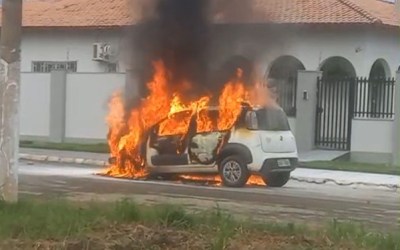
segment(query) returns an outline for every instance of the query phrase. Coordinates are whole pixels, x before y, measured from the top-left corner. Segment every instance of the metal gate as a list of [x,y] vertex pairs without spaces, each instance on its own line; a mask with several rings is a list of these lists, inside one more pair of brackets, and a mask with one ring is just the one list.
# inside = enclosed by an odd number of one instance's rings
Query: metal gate
[[351,140],[351,129],[354,106],[354,92],[355,78],[333,79],[318,78],[317,83],[317,109],[315,135],[315,144],[317,148],[337,150],[350,150]]

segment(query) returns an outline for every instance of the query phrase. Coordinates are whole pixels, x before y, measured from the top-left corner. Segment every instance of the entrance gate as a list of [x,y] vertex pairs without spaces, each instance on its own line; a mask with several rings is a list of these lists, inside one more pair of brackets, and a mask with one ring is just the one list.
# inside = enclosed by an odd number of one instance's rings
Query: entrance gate
[[351,140],[352,120],[354,108],[354,93],[355,79],[353,78],[334,79],[328,78],[318,78],[317,83],[317,108],[315,134],[315,147],[322,149],[343,150],[347,151],[350,150]]

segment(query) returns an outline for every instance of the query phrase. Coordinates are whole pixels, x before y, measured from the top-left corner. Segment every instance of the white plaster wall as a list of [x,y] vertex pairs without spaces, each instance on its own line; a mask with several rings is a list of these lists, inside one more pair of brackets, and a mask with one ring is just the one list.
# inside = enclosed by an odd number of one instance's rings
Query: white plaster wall
[[[385,59],[388,62],[391,74],[391,78],[396,76],[396,72],[400,65],[400,41],[398,32],[396,31],[391,32],[383,30],[378,31],[374,32],[369,31],[366,36],[367,41],[365,45],[365,52],[366,56],[364,60],[364,64],[367,68],[371,69],[372,65],[376,59],[381,58]],[[369,73],[368,70],[366,77]]]
[[98,42],[104,42],[109,43],[118,49],[118,64],[119,72],[124,72],[124,41],[123,33],[121,31],[105,30],[84,30],[86,31],[76,30],[65,31],[59,30],[32,30],[24,32],[21,45],[21,72],[32,72],[32,61],[77,61],[77,72],[105,72],[106,66],[102,63],[92,60],[93,54],[93,43]]
[[[334,56],[340,56],[345,58],[351,62],[355,69],[357,76],[368,76],[371,68],[376,59],[382,58],[387,61],[394,75],[394,69],[400,65],[400,44],[397,31],[385,31],[371,30],[367,31],[362,29],[356,30],[344,31],[336,30],[338,31],[321,30],[317,32],[313,32],[309,31],[303,34],[289,34],[287,42],[288,44],[285,49],[286,54],[295,56],[303,63],[307,70],[318,70],[323,62],[327,59]],[[362,49],[357,53],[356,49]]]
[[342,28],[322,27],[318,28],[290,28],[286,27],[276,28],[244,28],[241,30],[234,28],[229,31],[222,31],[218,32],[213,53],[216,59],[213,66],[216,67],[233,55],[242,55],[255,60],[261,75],[265,75],[274,61],[279,57],[285,55],[290,55],[295,57],[301,61],[307,70],[319,70],[323,62],[330,57],[337,56],[343,57],[349,60],[353,65],[356,71],[357,76],[368,76],[371,68],[375,60],[382,58],[388,62],[393,76],[400,63],[400,41],[397,30],[391,30],[343,27]]
[[32,73],[21,73],[21,85],[20,108],[20,135],[25,136],[36,136],[45,137],[49,136],[49,131],[50,87],[50,74]]
[[[215,35],[214,46],[212,52],[213,58],[210,62],[212,67],[216,67],[233,55],[244,55],[256,60],[261,74],[265,74],[275,59],[283,55],[291,55],[299,59],[305,66],[306,70],[317,70],[326,59],[333,56],[341,56],[347,58],[355,68],[358,76],[368,76],[372,65],[375,60],[382,58],[388,62],[393,77],[400,64],[400,41],[396,30],[391,30],[359,28],[300,28],[296,29],[284,27],[280,28],[258,28],[246,27],[241,29],[236,27],[230,28],[222,27]],[[97,42],[108,42],[119,48],[119,72],[125,72],[126,61],[131,54],[126,52],[130,49],[123,31],[111,30],[72,30],[68,31],[54,30],[36,30],[24,31],[22,42],[22,71],[30,73],[32,61],[41,60],[55,61],[60,60],[78,60],[78,72],[105,72],[105,66],[92,60],[92,43]],[[356,49],[361,49],[357,53]]]
[[391,120],[376,120],[358,119],[354,119],[352,123],[351,151],[358,152],[390,153],[392,153],[393,143],[392,144],[393,136],[393,130],[394,122]]
[[288,117],[289,124],[292,132],[296,137],[296,118],[290,117]]
[[108,101],[112,93],[117,90],[123,88],[125,81],[125,74],[93,74],[89,73],[85,74],[67,74],[66,107],[66,117],[65,138],[92,139],[106,139],[108,130],[106,122],[106,116],[108,112]]

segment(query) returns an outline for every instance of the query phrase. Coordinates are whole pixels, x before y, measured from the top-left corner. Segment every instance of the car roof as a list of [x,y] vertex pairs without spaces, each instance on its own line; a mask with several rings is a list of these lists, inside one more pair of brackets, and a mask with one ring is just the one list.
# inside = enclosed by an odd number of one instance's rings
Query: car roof
[[[219,110],[220,106],[205,106],[198,109],[197,112],[204,110],[208,110],[217,111]],[[172,115],[185,112],[190,112],[193,110],[188,108],[186,109],[182,109],[176,112],[172,113]],[[261,106],[251,106],[251,109],[254,110],[258,110],[264,108]],[[245,105],[243,103],[242,108],[243,108],[247,105]],[[248,106],[250,106],[249,104]]]

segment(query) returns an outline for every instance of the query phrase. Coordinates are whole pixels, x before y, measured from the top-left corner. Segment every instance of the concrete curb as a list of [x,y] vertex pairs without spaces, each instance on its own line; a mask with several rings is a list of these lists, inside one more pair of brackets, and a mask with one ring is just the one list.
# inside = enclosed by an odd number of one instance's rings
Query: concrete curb
[[101,167],[108,165],[107,161],[98,160],[92,159],[77,158],[63,157],[54,156],[40,155],[22,154],[19,154],[19,159],[22,160],[33,161],[38,162],[59,163],[64,163],[95,166],[103,166]]
[[315,184],[324,184],[331,183],[340,186],[360,186],[379,187],[386,188],[396,190],[400,188],[400,184],[386,184],[380,183],[360,182],[355,182],[339,180],[336,180],[328,178],[324,178],[300,177],[292,176],[291,179],[295,181],[308,183]]

